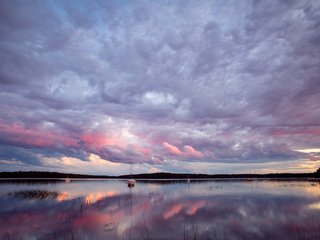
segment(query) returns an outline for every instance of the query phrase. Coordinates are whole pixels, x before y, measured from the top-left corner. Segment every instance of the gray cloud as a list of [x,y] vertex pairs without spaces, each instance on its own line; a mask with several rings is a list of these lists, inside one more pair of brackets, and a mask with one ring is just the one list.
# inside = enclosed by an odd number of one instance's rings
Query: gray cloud
[[[220,162],[250,162],[283,161],[305,156],[293,150],[299,148],[319,148],[320,114],[319,103],[320,27],[319,3],[315,1],[229,1],[206,1],[194,2],[178,1],[170,3],[137,1],[133,3],[117,1],[76,2],[72,1],[37,1],[33,2],[1,1],[0,6],[0,108],[0,144],[27,149],[37,148],[52,154],[75,156],[85,160],[88,154],[93,153],[107,160],[118,162],[146,162],[159,164],[165,160]],[[162,146],[165,142],[180,150],[175,154]],[[22,161],[29,161],[16,154]]]

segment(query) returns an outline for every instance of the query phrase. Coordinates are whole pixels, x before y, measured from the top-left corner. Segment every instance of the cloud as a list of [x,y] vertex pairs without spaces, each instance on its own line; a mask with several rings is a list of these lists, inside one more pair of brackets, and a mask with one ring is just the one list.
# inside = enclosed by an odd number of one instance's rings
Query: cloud
[[[309,154],[296,153],[294,149],[319,148],[320,91],[319,24],[319,3],[315,1],[272,1],[266,3],[262,1],[245,1],[215,2],[201,1],[197,3],[178,1],[167,3],[138,1],[134,2],[100,1],[93,3],[84,1],[76,5],[64,1],[23,3],[19,1],[4,1],[0,3],[0,110],[0,146],[17,147],[32,152],[36,149],[53,155],[58,153],[68,157],[77,156],[87,162],[89,154],[94,154],[108,161],[123,163],[130,162],[162,164],[175,160],[199,162],[246,163],[315,158]],[[17,154],[17,161],[28,161]],[[39,164],[36,157],[33,165]]]
[[165,143],[164,141],[163,146],[168,153],[170,154],[177,155],[181,155],[182,153],[177,147],[166,142]]
[[196,158],[200,158],[204,156],[202,153],[196,150],[191,146],[184,146],[185,154],[188,156]]

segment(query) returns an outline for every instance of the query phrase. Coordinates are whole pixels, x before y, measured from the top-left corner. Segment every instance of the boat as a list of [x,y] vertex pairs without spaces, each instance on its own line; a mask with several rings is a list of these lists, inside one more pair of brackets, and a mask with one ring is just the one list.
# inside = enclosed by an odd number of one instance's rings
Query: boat
[[130,169],[130,179],[128,181],[128,186],[129,188],[133,188],[134,187],[136,182],[132,177],[133,166],[131,162]]
[[128,182],[128,186],[129,188],[133,188],[135,185],[136,181],[133,179],[129,179]]

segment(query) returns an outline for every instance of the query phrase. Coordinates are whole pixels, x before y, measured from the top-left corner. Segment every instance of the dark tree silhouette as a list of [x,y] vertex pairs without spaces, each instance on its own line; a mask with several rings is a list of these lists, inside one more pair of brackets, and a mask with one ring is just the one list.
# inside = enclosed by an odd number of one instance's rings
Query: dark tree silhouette
[[112,178],[114,179],[119,178],[123,178],[127,179],[132,177],[136,179],[186,179],[190,178],[195,179],[207,179],[211,178],[226,179],[243,179],[245,180],[254,178],[259,179],[266,179],[271,178],[275,179],[284,178],[311,178],[313,177],[320,178],[320,167],[318,170],[312,173],[280,173],[258,174],[207,174],[173,173],[163,172],[142,174],[126,175],[115,176],[95,175],[88,175],[67,173],[49,172],[42,172],[32,171],[26,172],[22,171],[16,172],[0,172],[0,179],[7,178],[20,178],[24,180],[28,179],[32,180],[36,179],[45,180],[61,179],[64,180],[64,178],[103,178],[108,179]]

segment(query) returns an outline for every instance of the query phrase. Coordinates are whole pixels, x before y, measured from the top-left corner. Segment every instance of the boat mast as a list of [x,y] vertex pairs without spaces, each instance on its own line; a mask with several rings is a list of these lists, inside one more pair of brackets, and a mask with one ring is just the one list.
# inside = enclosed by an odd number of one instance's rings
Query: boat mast
[[130,178],[132,179],[133,165],[132,161],[130,164]]

